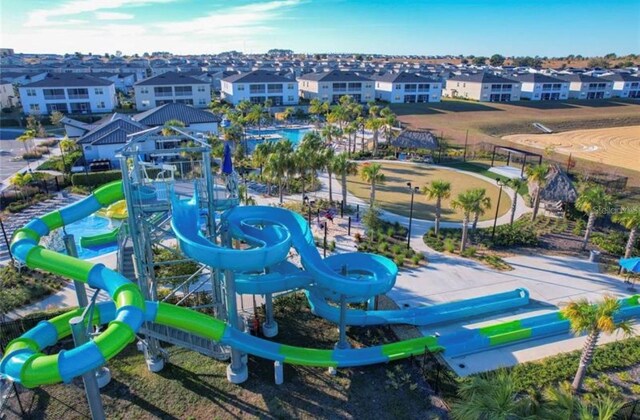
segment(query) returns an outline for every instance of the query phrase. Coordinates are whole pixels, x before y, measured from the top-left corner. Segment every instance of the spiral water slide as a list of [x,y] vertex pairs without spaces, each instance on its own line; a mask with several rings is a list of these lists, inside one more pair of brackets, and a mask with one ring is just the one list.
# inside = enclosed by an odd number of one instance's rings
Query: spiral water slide
[[[425,337],[369,348],[341,350],[321,350],[284,345],[251,336],[229,326],[222,321],[190,309],[162,303],[145,301],[136,284],[101,264],[96,264],[46,249],[39,245],[40,238],[52,231],[81,219],[123,198],[122,182],[118,181],[103,186],[83,200],[35,219],[16,231],[11,241],[11,249],[15,257],[30,268],[39,269],[88,284],[92,288],[105,290],[114,302],[96,305],[93,322],[107,327],[92,340],[73,349],[49,355],[41,351],[70,335],[69,320],[80,312],[75,310],[39,324],[9,344],[0,363],[0,374],[27,387],[71,381],[75,377],[100,366],[123,350],[133,340],[144,320],[184,330],[235,348],[241,351],[284,363],[324,367],[346,367],[384,362],[423,353],[426,348],[439,350],[435,337]],[[240,269],[258,267],[253,258],[261,258],[267,265],[283,256],[284,244],[272,248],[267,247],[263,253],[251,250],[227,250],[244,255],[240,260],[248,263]],[[338,292],[361,291],[375,292],[388,286],[386,277],[373,286],[352,286],[352,281],[344,278]],[[275,225],[272,229],[254,229],[254,239],[259,244],[261,240],[257,230],[264,230],[263,235],[278,235],[286,245],[291,235]],[[194,252],[202,249],[197,245],[206,245],[210,251],[217,246],[207,242],[200,234],[193,246]],[[324,270],[329,279],[337,277],[329,268],[313,267],[317,270]],[[237,223],[233,225],[252,230],[249,224]],[[177,208],[173,220],[179,220],[181,213]]]

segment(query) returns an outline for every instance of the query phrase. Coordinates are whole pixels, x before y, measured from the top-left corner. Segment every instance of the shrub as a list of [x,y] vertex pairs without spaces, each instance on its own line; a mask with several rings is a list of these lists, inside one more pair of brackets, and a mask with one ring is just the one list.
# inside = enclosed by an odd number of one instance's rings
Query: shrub
[[538,236],[533,226],[528,223],[515,223],[512,225],[504,225],[497,227],[495,237],[493,241],[488,241],[492,247],[510,247],[519,246],[530,247],[538,245]]
[[577,236],[581,236],[586,227],[586,223],[584,220],[580,219],[578,220],[577,220],[574,227],[572,231],[573,234]]
[[387,236],[392,237],[396,232],[396,231],[393,226],[388,226],[386,230],[386,232]]
[[598,233],[594,233],[591,238],[592,243],[596,245],[605,251],[612,254],[617,255],[624,255],[627,239],[628,239],[626,234],[621,232],[609,232],[606,234]]
[[419,265],[422,258],[421,259],[421,255],[417,254],[415,254],[411,259],[412,263],[415,265]]
[[457,247],[456,245],[456,241],[451,238],[446,238],[443,243],[443,247],[446,252],[453,253]]
[[336,248],[336,244],[335,240],[332,240],[329,244],[329,251],[334,252]]
[[36,151],[32,151],[30,152],[26,152],[22,154],[22,158],[25,160],[36,160],[41,158],[42,157],[42,153]]
[[472,258],[476,256],[477,251],[476,247],[470,246],[471,247],[467,247],[463,252],[462,250],[461,254],[463,257]]
[[356,233],[354,234],[354,238],[356,242],[357,243],[361,243],[362,241],[362,235],[360,233]]
[[396,255],[394,258],[394,262],[398,267],[402,267],[404,264],[404,260],[405,260],[404,256],[400,255]]
[[23,202],[12,202],[14,203],[10,203],[7,207],[7,210],[11,213],[18,213],[27,208],[31,205],[30,204]]
[[400,254],[402,251],[402,247],[398,244],[396,244],[391,247],[392,254]]
[[389,248],[389,244],[386,242],[381,242],[378,247],[378,251],[382,253],[383,253],[387,252]]
[[111,170],[109,171],[98,172],[94,172],[87,174],[83,173],[79,173],[72,175],[71,179],[73,186],[97,186],[105,184],[113,181],[122,179],[122,172],[119,170]]

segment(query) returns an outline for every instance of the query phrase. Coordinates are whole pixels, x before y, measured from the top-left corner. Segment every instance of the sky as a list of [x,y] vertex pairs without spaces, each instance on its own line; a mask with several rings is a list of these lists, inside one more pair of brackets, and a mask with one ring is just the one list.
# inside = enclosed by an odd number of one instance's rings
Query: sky
[[593,55],[640,53],[640,0],[334,0],[0,0],[0,46],[27,53],[71,53],[76,52],[99,54],[121,52],[125,54],[164,51],[180,54],[215,53],[232,50],[261,54],[272,48],[290,49],[300,53],[356,52],[361,53],[433,55],[515,55],[564,56],[570,54]]

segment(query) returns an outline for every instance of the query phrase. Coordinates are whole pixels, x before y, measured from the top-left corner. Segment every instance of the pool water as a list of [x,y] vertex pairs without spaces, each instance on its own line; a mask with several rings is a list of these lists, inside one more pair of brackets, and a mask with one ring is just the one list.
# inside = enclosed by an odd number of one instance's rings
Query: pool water
[[[248,130],[246,135],[250,136],[273,135],[279,135],[283,139],[287,139],[291,141],[295,148],[301,142],[305,134],[309,132],[314,131],[310,128],[281,128],[283,129],[259,130]],[[259,140],[253,140],[249,139],[247,143],[250,150],[253,150],[258,143],[262,142]]]
[[66,226],[65,229],[68,234],[73,234],[79,258],[86,259],[92,258],[112,252],[118,249],[117,243],[107,244],[101,247],[83,248],[80,244],[80,240],[82,236],[91,236],[109,232],[119,226],[122,222],[95,215],[92,215]]

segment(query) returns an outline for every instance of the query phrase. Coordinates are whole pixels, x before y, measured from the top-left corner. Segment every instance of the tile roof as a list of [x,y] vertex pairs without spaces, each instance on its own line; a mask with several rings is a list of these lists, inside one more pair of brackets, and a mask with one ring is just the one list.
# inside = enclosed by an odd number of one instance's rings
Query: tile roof
[[614,74],[601,76],[602,79],[605,79],[609,81],[615,81],[636,82],[640,82],[640,77],[632,75],[628,73],[616,73]]
[[472,74],[468,74],[458,75],[452,76],[449,80],[455,81],[459,81],[481,83],[520,83],[516,80],[496,75],[489,73],[476,73]]
[[359,75],[351,71],[331,70],[332,71],[324,72],[308,73],[303,75],[298,78],[300,80],[318,81],[329,82],[344,82],[371,81],[371,79]]
[[174,119],[179,120],[188,125],[199,123],[206,123],[219,122],[220,118],[212,113],[207,111],[184,104],[174,103],[168,103],[132,116],[134,120],[147,126],[160,126],[165,124],[165,122]]
[[592,76],[583,74],[559,74],[558,77],[563,80],[573,82],[581,82],[596,83],[604,81],[597,77]]
[[537,73],[526,73],[524,74],[514,74],[510,76],[512,78],[521,82],[544,83],[568,83],[567,81],[559,78],[543,74]]
[[[96,127],[78,139],[78,144],[88,144],[97,145],[126,143],[126,134],[130,134],[147,129],[144,125],[120,114],[114,114],[114,118]],[[123,138],[123,133],[125,134]]]
[[85,73],[49,73],[44,79],[23,85],[22,87],[41,87],[45,88],[52,87],[83,87],[106,86],[110,86],[114,84],[113,82]]
[[222,79],[227,82],[234,83],[289,83],[294,82],[294,80],[287,78],[276,73],[264,70],[257,70],[248,72],[232,75]]
[[432,77],[425,76],[414,73],[400,72],[396,73],[375,74],[371,76],[372,79],[378,81],[382,82],[397,83],[429,83],[438,82],[438,80]]
[[171,71],[155,76],[136,82],[133,86],[162,86],[185,85],[204,84],[204,82],[191,76]]

